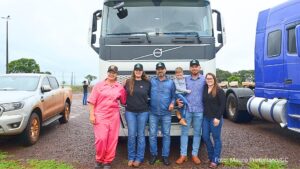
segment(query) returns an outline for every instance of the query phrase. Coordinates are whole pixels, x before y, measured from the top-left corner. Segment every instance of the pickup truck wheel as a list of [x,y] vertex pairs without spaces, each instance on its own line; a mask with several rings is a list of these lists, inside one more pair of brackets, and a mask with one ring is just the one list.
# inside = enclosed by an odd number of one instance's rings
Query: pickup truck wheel
[[26,127],[22,134],[22,139],[24,143],[25,146],[29,146],[34,144],[38,141],[40,133],[41,125],[39,116],[35,113],[32,113],[30,117]]
[[62,116],[59,120],[60,123],[63,124],[68,122],[69,121],[70,111],[70,105],[67,101],[65,104],[64,111],[62,114]]
[[238,100],[238,98],[232,93],[228,95],[226,103],[226,115],[228,118],[230,120],[234,122],[248,122],[252,120],[252,116],[246,111],[240,110]]

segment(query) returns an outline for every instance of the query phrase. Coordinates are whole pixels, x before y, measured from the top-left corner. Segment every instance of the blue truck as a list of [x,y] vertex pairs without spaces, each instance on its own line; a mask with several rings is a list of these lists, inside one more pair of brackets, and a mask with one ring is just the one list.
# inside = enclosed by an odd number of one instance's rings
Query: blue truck
[[300,47],[300,0],[291,0],[269,9],[260,12],[258,18],[256,31],[255,54],[255,87],[254,92],[249,89],[231,89],[227,90],[227,95],[226,114],[228,118],[236,122],[245,121],[250,121],[253,116],[262,119],[280,124],[281,126],[300,133]]

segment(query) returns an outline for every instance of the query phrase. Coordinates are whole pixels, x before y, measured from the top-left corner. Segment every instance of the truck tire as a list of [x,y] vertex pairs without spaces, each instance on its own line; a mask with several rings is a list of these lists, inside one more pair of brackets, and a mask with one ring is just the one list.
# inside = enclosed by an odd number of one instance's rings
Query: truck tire
[[70,104],[67,102],[65,102],[64,112],[63,110],[62,114],[62,117],[60,118],[59,119],[60,124],[63,124],[68,122],[69,121],[70,113]]
[[40,117],[34,112],[33,112],[30,117],[29,119],[26,127],[22,133],[21,136],[24,146],[30,146],[34,144],[38,141],[40,134],[41,126]]
[[239,105],[238,98],[232,93],[230,93],[227,98],[226,105],[226,115],[228,119],[234,122],[238,122],[236,123],[243,122],[247,122],[251,121],[253,117],[245,110],[241,110],[239,109]]

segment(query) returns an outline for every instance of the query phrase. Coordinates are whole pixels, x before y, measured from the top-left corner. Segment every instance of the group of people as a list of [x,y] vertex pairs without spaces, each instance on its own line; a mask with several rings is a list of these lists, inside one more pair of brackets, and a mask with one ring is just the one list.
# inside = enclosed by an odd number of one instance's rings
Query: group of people
[[[128,129],[128,166],[133,167],[138,167],[144,162],[145,146],[145,126],[149,123],[149,132],[150,154],[149,164],[152,165],[158,160],[158,153],[157,138],[159,125],[161,127],[162,141],[162,163],[167,166],[171,164],[169,160],[170,148],[171,113],[174,109],[181,125],[180,150],[180,157],[176,160],[176,164],[180,165],[188,160],[187,154],[189,130],[192,125],[193,129],[193,139],[191,160],[196,164],[202,163],[198,156],[198,151],[200,147],[201,136],[207,148],[208,156],[210,162],[209,167],[216,168],[220,161],[220,157],[222,145],[221,138],[221,130],[223,122],[222,116],[225,105],[225,94],[223,90],[218,87],[216,76],[209,72],[205,77],[200,74],[201,67],[198,60],[192,60],[190,63],[190,75],[184,77],[182,68],[178,67],[175,71],[175,79],[169,79],[166,75],[166,67],[164,63],[160,62],[156,64],[156,77],[149,79],[143,69],[143,65],[138,63],[134,67],[131,76],[123,85],[117,82],[118,68],[113,65],[109,66],[106,79],[97,83],[93,88],[88,100],[90,112],[90,121],[94,127],[96,156],[96,164],[95,168],[102,168],[107,169],[111,168],[111,163],[115,157],[120,125],[120,117],[119,102],[125,106],[125,113]],[[213,141],[211,140],[212,135]]]

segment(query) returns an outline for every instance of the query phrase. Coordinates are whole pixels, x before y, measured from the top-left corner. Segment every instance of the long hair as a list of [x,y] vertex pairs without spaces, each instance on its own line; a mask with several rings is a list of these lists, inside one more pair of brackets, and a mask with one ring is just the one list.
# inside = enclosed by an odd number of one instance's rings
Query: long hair
[[[132,71],[130,79],[128,79],[129,91],[129,93],[132,97],[133,95],[134,89],[135,79],[136,77],[134,71]],[[142,80],[149,81],[149,79],[147,75],[146,75],[144,71],[143,72],[141,78]]]
[[216,76],[212,73],[207,73],[206,76],[207,79],[207,76],[212,76],[214,80],[213,88],[212,89],[211,93],[213,97],[215,97],[218,89],[219,89],[219,86],[218,85]]

